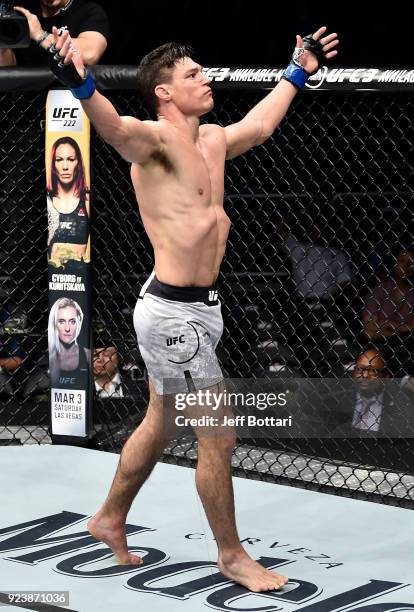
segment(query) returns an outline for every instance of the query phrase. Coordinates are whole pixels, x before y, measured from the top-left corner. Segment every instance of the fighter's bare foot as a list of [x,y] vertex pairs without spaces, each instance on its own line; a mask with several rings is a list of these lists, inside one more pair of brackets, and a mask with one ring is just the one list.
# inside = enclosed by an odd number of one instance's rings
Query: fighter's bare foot
[[115,556],[119,565],[140,565],[144,562],[139,556],[129,553],[127,543],[124,526],[106,517],[100,511],[90,519],[87,525],[87,529],[92,536],[108,545],[111,549]]
[[257,562],[252,559],[245,553],[240,553],[233,556],[219,558],[218,563],[218,567],[221,573],[228,578],[240,584],[252,592],[262,592],[280,589],[288,582],[288,578],[266,569]]

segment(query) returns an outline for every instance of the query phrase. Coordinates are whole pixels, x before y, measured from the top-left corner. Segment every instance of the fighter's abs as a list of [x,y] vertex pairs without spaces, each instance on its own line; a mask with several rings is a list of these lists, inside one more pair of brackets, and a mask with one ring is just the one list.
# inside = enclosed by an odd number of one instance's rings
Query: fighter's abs
[[224,251],[230,224],[223,210],[224,176],[224,162],[213,163],[212,156],[208,155],[205,158],[197,148],[192,160],[186,155],[177,163],[173,160],[173,170],[169,171],[157,164],[146,167],[132,167],[131,174],[143,223],[154,250],[157,275],[165,282],[180,286],[196,284],[206,286],[217,277]]

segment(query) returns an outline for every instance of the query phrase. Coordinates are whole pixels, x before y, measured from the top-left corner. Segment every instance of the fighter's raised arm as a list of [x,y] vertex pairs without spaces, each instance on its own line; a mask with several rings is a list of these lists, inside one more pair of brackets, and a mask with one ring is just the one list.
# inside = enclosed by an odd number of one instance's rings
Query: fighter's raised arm
[[49,66],[62,83],[70,88],[74,96],[81,100],[82,105],[91,122],[100,136],[109,144],[115,148],[125,160],[136,163],[145,163],[156,152],[162,148],[157,122],[143,122],[134,117],[120,116],[110,101],[97,91],[92,77],[85,67],[81,57],[74,46],[69,32],[65,31],[60,37],[57,28],[53,28],[54,42],[48,50],[50,57]]
[[271,136],[286,114],[291,103],[296,94],[304,85],[310,75],[316,72],[323,61],[334,57],[338,51],[333,49],[340,43],[335,32],[324,37],[327,27],[321,27],[313,34],[302,39],[300,35],[296,35],[296,45],[291,62],[283,73],[282,79],[272,91],[262,100],[240,121],[226,127],[225,130],[227,149],[225,158],[230,159],[244,153],[254,146],[261,144]]

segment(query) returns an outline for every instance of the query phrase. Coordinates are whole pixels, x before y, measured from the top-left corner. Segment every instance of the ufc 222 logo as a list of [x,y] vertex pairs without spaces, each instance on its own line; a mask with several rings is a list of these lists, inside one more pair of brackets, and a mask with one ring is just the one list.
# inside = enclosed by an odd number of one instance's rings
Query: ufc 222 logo
[[47,132],[58,132],[63,131],[83,133],[84,127],[84,113],[79,101],[74,98],[70,90],[60,90],[50,90],[47,99]]
[[72,108],[68,107],[54,107],[52,115],[52,121],[57,121],[62,122],[63,127],[73,127],[75,126],[79,116],[79,108],[73,107]]

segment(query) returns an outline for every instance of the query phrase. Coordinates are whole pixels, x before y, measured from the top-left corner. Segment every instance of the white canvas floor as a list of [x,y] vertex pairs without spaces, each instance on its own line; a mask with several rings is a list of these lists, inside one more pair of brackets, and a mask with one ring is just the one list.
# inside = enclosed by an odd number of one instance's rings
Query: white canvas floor
[[[12,591],[69,591],[69,603],[59,607],[53,604],[43,608],[20,602],[18,608],[30,610],[94,612],[111,610],[154,612],[162,611],[255,610],[294,612],[323,612],[346,611],[383,612],[414,610],[414,512],[277,485],[235,478],[234,483],[239,533],[245,547],[253,557],[289,576],[291,582],[282,592],[264,595],[251,594],[220,576],[215,566],[216,547],[195,490],[194,470],[159,463],[132,507],[128,520],[132,534],[128,539],[129,545],[143,551],[145,563],[140,569],[118,567],[103,544],[89,539],[85,531],[87,519],[101,505],[111,482],[119,457],[114,454],[62,446],[0,447],[0,492],[0,603],[9,601],[4,593]],[[2,610],[16,610],[16,605],[7,605]]]

